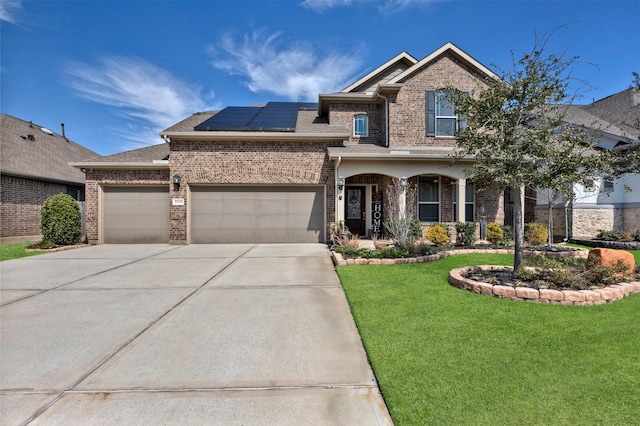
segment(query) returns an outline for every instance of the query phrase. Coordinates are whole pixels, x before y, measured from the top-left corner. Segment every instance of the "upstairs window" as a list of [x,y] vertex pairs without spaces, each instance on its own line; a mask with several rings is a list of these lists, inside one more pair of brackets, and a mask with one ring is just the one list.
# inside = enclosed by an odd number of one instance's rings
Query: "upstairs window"
[[354,118],[353,127],[354,131],[353,132],[354,136],[363,137],[368,137],[368,116],[364,115],[355,115]]
[[436,91],[426,91],[426,136],[454,136],[460,126],[464,127],[464,124],[455,113],[454,109],[449,100],[450,90],[440,90]]

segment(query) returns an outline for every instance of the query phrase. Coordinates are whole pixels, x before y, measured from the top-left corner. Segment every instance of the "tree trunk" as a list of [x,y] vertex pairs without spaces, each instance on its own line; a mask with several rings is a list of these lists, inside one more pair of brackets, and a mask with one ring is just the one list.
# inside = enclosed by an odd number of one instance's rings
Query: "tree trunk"
[[524,188],[520,187],[513,188],[514,194],[514,218],[513,222],[514,242],[514,271],[518,270],[522,264],[524,255],[523,251],[524,235],[524,217],[523,213],[524,201]]

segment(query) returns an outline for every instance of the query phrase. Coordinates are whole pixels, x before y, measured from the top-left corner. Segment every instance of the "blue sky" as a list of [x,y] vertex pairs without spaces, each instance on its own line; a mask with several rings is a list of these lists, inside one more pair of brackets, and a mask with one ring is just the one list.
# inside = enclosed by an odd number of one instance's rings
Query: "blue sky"
[[512,51],[517,58],[533,47],[534,37],[562,25],[550,40],[549,52],[581,57],[571,73],[594,87],[584,91],[586,102],[624,90],[632,83],[632,71],[640,71],[640,1],[527,1],[383,0],[177,1],[0,1],[1,111],[60,132],[60,123],[65,123],[67,137],[103,155],[163,142],[156,133],[197,111],[283,100],[317,101],[317,94],[338,91],[404,50],[419,60],[450,40],[492,70],[509,69]]

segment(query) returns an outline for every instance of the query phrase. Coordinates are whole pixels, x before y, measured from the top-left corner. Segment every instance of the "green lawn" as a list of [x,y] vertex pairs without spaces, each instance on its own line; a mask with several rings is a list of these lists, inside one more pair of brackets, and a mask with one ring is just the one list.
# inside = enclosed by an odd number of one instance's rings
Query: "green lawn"
[[43,252],[32,252],[26,253],[25,248],[29,245],[33,243],[28,243],[5,244],[0,245],[0,261],[8,260],[13,259],[45,253]]
[[338,272],[386,402],[396,425],[636,425],[640,416],[640,293],[612,304],[590,307],[543,305],[511,301],[478,295],[451,287],[447,281],[449,270],[462,266],[485,264],[512,264],[512,255],[457,255],[433,263],[382,266],[376,265],[338,267]]

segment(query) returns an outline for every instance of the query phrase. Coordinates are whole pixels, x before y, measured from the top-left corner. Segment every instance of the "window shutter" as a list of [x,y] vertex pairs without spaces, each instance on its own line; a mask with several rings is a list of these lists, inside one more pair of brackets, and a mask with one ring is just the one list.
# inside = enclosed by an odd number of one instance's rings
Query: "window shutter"
[[427,91],[426,94],[426,136],[435,136],[436,132],[435,113],[435,91]]
[[[462,115],[460,115],[458,119],[459,123],[459,129],[463,129],[467,127],[468,126],[468,122],[466,117]],[[464,96],[467,97],[469,96],[469,92],[463,92]]]

